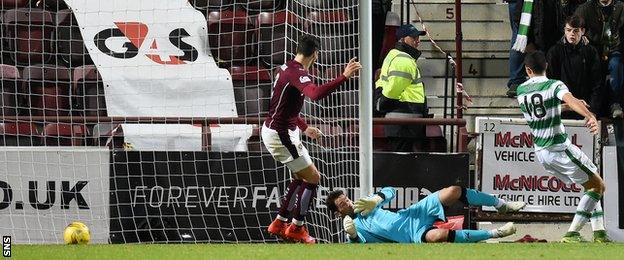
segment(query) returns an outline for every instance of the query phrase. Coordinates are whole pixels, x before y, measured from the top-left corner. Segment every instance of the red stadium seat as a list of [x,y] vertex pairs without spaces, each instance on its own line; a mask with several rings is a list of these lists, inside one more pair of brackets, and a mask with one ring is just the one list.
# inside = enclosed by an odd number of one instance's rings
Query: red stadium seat
[[25,93],[25,98],[29,107],[29,114],[33,116],[66,116],[70,114],[70,70],[64,67],[58,67],[37,65],[26,67],[23,72],[23,80],[21,93]]
[[219,10],[223,10],[232,7],[234,3],[234,0],[189,0],[190,3],[196,8],[202,10],[215,10],[215,11]]
[[236,2],[244,8],[249,12],[256,12],[254,13],[272,11],[278,10],[276,9],[279,8],[281,3],[279,1],[271,0],[237,0]]
[[268,114],[269,104],[271,96],[272,78],[271,80],[270,70],[259,67],[253,66],[235,66],[230,68],[230,72],[232,76],[235,97],[238,115],[241,116],[253,117],[258,116],[264,117]]
[[29,123],[24,123],[6,122],[4,123],[0,123],[0,145],[5,146],[37,146],[41,145],[41,136],[40,132],[35,124]]
[[390,11],[387,16],[385,30],[380,56],[380,60],[382,63],[384,59],[389,51],[394,48],[398,40],[396,36],[396,31],[401,24],[400,17],[396,14]]
[[103,82],[99,73],[95,65],[86,65],[74,69],[72,86],[72,90],[74,103],[73,109],[80,111],[80,114],[87,116],[95,116],[106,117],[107,113]]
[[314,35],[328,35],[345,34],[345,31],[338,31],[337,29],[345,26],[336,26],[337,24],[341,24],[349,22],[349,17],[347,13],[343,11],[331,11],[319,12],[313,11],[315,12],[311,12],[307,15],[307,19],[305,25],[306,30]]
[[52,43],[54,23],[52,13],[43,10],[24,8],[7,10],[2,16],[3,36],[8,41],[8,48],[12,59],[17,63],[23,65],[39,64],[48,62],[52,56]]
[[349,22],[349,17],[347,13],[343,11],[328,11],[326,12],[312,12],[308,14],[305,24],[305,28],[306,32],[318,36],[320,41],[320,48],[318,64],[326,66],[338,64],[346,64],[349,58],[357,55],[357,50],[359,42],[356,36],[353,32],[357,31],[356,24]]
[[239,10],[233,11],[214,11],[209,13],[208,18],[208,22],[209,44],[213,55],[219,63],[239,65],[245,64],[248,57],[253,57],[255,48],[254,39],[254,27],[250,21],[245,11]]
[[[290,12],[286,11],[280,11],[275,13],[266,12],[260,13],[257,19],[258,28],[259,54],[260,58],[266,65],[280,65],[285,63],[285,60],[292,59],[292,57],[286,58],[286,51],[293,54],[296,50],[296,42],[286,40],[286,31],[289,27],[291,29],[291,35],[296,33],[295,27],[302,22],[297,16]],[[294,26],[287,26],[288,23]]]
[[260,137],[261,135],[261,126],[259,125],[253,125],[252,136],[248,139],[247,144],[248,151],[253,152],[261,152],[268,153],[268,151],[262,142]]
[[58,12],[59,10],[68,9],[68,7],[64,0],[40,0],[38,1],[37,2],[37,7],[54,12]]
[[69,67],[75,67],[93,63],[85,46],[82,38],[80,29],[71,10],[67,9],[58,11],[56,18],[56,25],[57,25],[55,33],[56,36],[55,47],[61,62],[62,62]]
[[[344,145],[343,137],[344,131],[341,126],[337,125],[323,124],[310,125],[317,127],[323,133],[322,137],[312,143],[313,144],[307,148],[313,151],[321,151],[325,149],[329,149],[342,148]],[[309,139],[306,136],[305,139]]]
[[0,94],[0,107],[2,108],[0,111],[1,115],[8,116],[16,116],[17,114],[19,103],[17,97],[18,90],[19,72],[16,67],[10,65],[0,64],[0,75],[1,79]]
[[0,0],[0,10],[8,10],[18,8],[27,7],[29,3],[29,0]]
[[93,141],[93,145],[98,146],[106,146],[112,149],[124,149],[124,134],[123,129],[121,124],[100,123],[94,126],[92,133]]
[[388,151],[389,149],[389,144],[385,135],[384,125],[373,125],[373,149],[376,151]]
[[85,145],[85,140],[88,133],[87,128],[83,125],[63,123],[53,123],[45,125],[43,132],[44,146],[81,146]]

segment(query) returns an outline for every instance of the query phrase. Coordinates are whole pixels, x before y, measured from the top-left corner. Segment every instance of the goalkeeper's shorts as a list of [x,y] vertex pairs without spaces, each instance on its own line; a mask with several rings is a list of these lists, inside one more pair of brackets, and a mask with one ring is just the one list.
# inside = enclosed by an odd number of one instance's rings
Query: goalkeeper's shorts
[[263,143],[267,149],[276,160],[286,165],[290,169],[292,173],[296,173],[313,164],[307,149],[303,145],[300,138],[300,129],[293,130],[288,130],[288,132],[280,133],[267,127],[263,124],[261,132]]

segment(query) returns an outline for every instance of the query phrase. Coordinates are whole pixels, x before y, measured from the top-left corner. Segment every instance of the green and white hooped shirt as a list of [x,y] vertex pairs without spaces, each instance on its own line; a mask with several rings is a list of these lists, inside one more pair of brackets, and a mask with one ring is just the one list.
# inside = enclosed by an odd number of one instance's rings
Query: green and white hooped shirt
[[561,120],[561,106],[563,96],[570,91],[562,81],[549,79],[545,76],[538,76],[528,80],[517,88],[517,99],[526,120],[533,133],[533,139],[535,150],[538,151],[546,148],[553,151],[561,151],[566,149],[571,143],[568,138]]

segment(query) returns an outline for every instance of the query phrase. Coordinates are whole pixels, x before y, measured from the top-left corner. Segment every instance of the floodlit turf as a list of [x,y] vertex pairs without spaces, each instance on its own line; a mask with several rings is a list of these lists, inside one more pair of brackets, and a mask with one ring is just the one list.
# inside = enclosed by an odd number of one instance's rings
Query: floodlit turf
[[303,245],[299,244],[194,244],[190,245],[168,244],[95,245],[77,246],[53,245],[32,246],[28,245],[13,245],[12,250],[13,258],[18,259],[129,259],[282,259],[373,259],[377,260],[392,259],[525,259],[624,259],[624,244],[565,244],[555,243],[525,244],[515,243],[489,244],[481,243],[475,244],[344,244]]

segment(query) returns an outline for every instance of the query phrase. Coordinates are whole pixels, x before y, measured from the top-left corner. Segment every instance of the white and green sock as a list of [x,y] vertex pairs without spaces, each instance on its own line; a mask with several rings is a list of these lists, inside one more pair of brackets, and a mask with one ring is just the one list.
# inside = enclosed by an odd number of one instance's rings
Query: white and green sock
[[577,207],[576,213],[570,226],[568,233],[573,232],[579,232],[588,220],[592,217],[592,213],[598,203],[597,202],[601,199],[601,195],[593,191],[587,191],[580,201]]
[[593,232],[594,231],[603,231],[605,230],[603,216],[604,218],[604,213],[600,202],[599,200],[596,204],[595,208],[590,219]]

